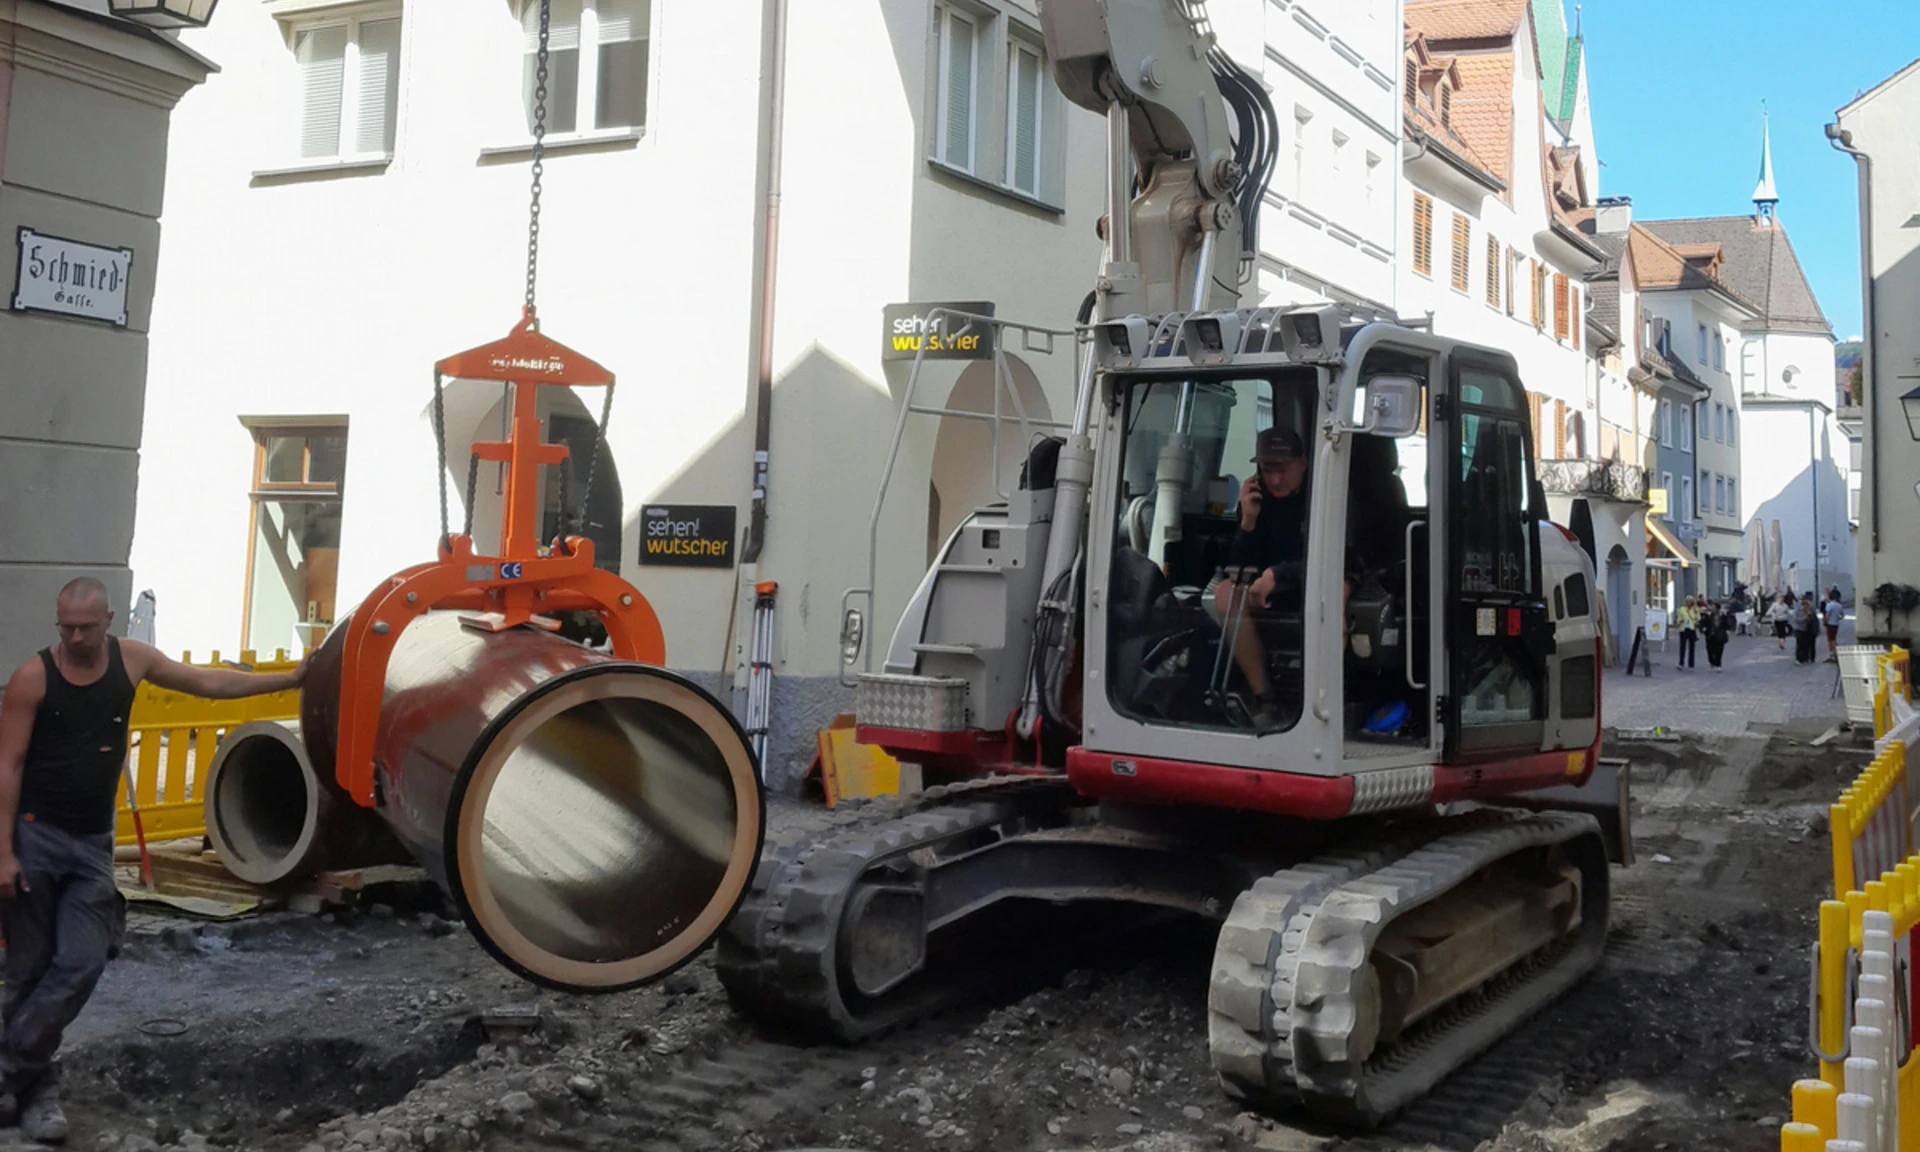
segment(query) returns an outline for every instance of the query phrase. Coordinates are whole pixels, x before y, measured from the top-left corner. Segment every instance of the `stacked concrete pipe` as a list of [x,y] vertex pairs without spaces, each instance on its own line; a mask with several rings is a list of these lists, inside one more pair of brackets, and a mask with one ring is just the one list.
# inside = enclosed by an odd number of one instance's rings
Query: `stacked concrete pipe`
[[346,625],[339,625],[314,655],[301,700],[304,749],[282,725],[250,725],[229,735],[213,767],[206,792],[208,835],[240,876],[265,882],[410,855],[439,883],[478,942],[507,967],[536,982],[572,991],[613,990],[659,978],[695,954],[723,924],[747,889],[764,835],[764,805],[748,741],[727,711],[698,686],[654,666],[625,662],[529,627],[490,633],[452,612],[431,612],[404,628],[389,661],[376,744],[376,806],[357,806],[335,783],[334,755]]

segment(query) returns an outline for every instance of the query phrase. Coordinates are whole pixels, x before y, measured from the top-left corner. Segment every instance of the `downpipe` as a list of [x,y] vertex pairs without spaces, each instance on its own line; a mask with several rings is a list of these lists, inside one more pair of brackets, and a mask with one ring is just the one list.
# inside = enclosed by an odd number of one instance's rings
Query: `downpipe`
[[[333,800],[309,814],[324,840],[339,822],[373,818],[437,882],[479,944],[510,970],[537,984],[569,991],[611,991],[657,979],[689,959],[719,930],[747,889],[764,835],[764,804],[747,739],[729,713],[696,685],[656,667],[623,661],[531,627],[492,632],[462,611],[434,611],[417,618],[400,634],[389,661],[375,744],[376,804],[371,810]],[[272,831],[295,826],[288,813],[301,803],[284,758],[250,757],[225,761],[209,795],[209,828],[254,846],[264,868],[279,850],[290,874],[313,863]],[[307,778],[332,786],[346,631],[343,622],[313,655],[300,703]],[[275,778],[246,779],[256,763],[276,763]]]

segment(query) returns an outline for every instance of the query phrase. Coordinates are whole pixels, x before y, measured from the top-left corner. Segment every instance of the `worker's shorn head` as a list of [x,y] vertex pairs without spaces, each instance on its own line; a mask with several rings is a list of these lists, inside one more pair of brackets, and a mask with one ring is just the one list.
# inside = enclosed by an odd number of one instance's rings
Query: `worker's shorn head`
[[103,583],[91,577],[78,577],[68,582],[59,593],[56,605],[56,625],[62,645],[69,655],[84,661],[91,661],[104,648],[108,628],[113,618],[108,591]]
[[1263,488],[1269,496],[1282,497],[1291,495],[1301,487],[1308,465],[1301,437],[1291,429],[1275,426],[1258,432],[1252,461],[1258,468]]

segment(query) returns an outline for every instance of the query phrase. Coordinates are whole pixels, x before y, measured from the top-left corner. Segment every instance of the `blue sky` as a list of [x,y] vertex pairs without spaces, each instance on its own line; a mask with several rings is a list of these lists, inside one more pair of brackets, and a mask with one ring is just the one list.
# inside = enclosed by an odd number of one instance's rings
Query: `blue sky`
[[[1831,149],[1823,131],[1839,108],[1920,56],[1920,3],[1904,0],[1585,0],[1582,14],[1602,195],[1631,195],[1636,219],[1747,213],[1759,169],[1762,99],[1770,113],[1779,214],[1838,339],[1852,338],[1860,332],[1858,193],[1854,160]],[[1569,28],[1575,20],[1574,0],[1565,0]]]

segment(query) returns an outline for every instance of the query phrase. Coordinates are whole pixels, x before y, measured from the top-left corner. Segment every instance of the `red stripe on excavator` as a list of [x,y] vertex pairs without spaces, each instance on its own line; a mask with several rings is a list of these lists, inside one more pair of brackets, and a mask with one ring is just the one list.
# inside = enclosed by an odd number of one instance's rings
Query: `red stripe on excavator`
[[1087,797],[1139,802],[1193,804],[1232,809],[1262,811],[1319,819],[1346,817],[1351,807],[1355,784],[1349,776],[1325,777],[1093,752],[1077,747],[1067,754],[1067,776],[1076,791]]
[[913,730],[860,724],[856,726],[856,741],[861,744],[878,746],[892,754],[907,752],[959,755],[994,750],[994,746],[1003,745],[1006,738],[1004,733],[977,729],[946,731]]
[[1434,769],[1434,784],[1428,800],[1434,803],[1451,802],[1568,784],[1583,784],[1594,768],[1595,750],[1583,748],[1549,752],[1513,759],[1468,766],[1437,765]]

